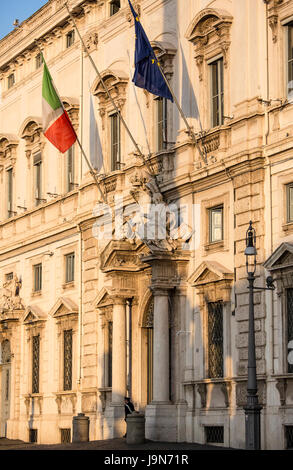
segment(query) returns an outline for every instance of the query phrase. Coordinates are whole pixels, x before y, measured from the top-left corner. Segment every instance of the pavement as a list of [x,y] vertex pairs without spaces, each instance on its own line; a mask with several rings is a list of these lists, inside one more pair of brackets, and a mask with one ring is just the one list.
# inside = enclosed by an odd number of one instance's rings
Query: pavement
[[120,438],[115,439],[84,442],[65,444],[54,444],[50,445],[29,443],[19,440],[12,440],[4,438],[0,438],[0,450],[43,450],[47,451],[52,450],[90,450],[113,451],[117,450],[134,451],[138,450],[143,451],[169,450],[170,451],[198,451],[202,450],[207,451],[218,450],[229,450],[226,448],[217,446],[196,444],[194,443],[179,443],[146,441],[142,444],[127,444],[126,439]]

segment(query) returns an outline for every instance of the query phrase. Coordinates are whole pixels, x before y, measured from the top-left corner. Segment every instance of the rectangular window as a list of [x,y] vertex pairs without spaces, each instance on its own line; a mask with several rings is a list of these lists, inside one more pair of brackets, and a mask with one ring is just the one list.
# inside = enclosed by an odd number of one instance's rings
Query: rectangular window
[[34,272],[34,291],[37,292],[41,291],[42,289],[42,264],[37,264],[36,266],[35,264],[33,268]]
[[42,194],[42,160],[41,153],[39,153],[34,155],[34,180],[35,200],[35,205],[38,206],[42,201],[43,203]]
[[206,442],[207,443],[224,443],[224,427],[222,426],[205,426]]
[[64,330],[64,342],[63,371],[64,371],[63,376],[64,380],[63,381],[63,387],[64,391],[73,389],[72,388],[72,330]]
[[109,350],[108,357],[108,387],[112,387],[112,344],[113,328],[113,324],[112,322],[108,322],[108,352]]
[[61,435],[61,443],[63,444],[67,443],[71,443],[71,429],[69,428],[62,428],[60,429]]
[[217,242],[223,240],[223,206],[220,206],[209,209],[209,241],[210,243]]
[[223,305],[221,301],[217,302],[212,302],[208,303],[208,371],[208,378],[219,378],[224,376],[223,349]]
[[39,393],[39,377],[40,349],[40,337],[38,334],[37,336],[33,336],[32,341],[32,393]]
[[224,94],[223,71],[223,59],[221,58],[210,64],[211,76],[211,113],[212,117],[211,122],[212,128],[223,124],[224,106]]
[[15,83],[15,77],[14,73],[13,73],[9,75],[8,78],[8,89],[10,89]]
[[73,146],[68,150],[67,155],[67,192],[68,192],[72,191],[75,187],[74,180],[74,172],[75,168],[74,161],[74,148]]
[[35,59],[35,63],[36,69],[40,68],[42,65],[43,61],[43,57],[41,53],[37,54],[37,55]]
[[286,445],[286,449],[293,449],[293,426],[291,425],[287,426],[285,426],[285,435]]
[[38,430],[36,429],[30,429],[29,432],[29,442],[32,443],[37,443],[38,437]]
[[167,99],[160,97],[155,99],[156,107],[156,150],[159,151],[167,148]]
[[293,222],[293,183],[291,183],[287,185],[286,197],[287,201],[287,221],[288,223]]
[[67,48],[71,47],[74,43],[75,37],[74,30],[70,31],[66,36],[66,46]]
[[117,13],[120,9],[120,0],[112,0],[110,3],[110,16],[112,16]]
[[286,290],[287,296],[287,337],[286,341],[287,349],[287,372],[289,373],[293,373],[293,360],[291,360],[291,359],[293,355],[289,352],[293,349],[293,345],[289,348],[289,343],[291,342],[293,343],[293,288],[289,288]]
[[7,273],[5,276],[5,280],[8,281],[13,280],[14,275],[12,271],[11,273]]
[[111,135],[111,171],[119,170],[120,168],[120,119],[118,113],[117,113],[110,115]]
[[288,59],[287,68],[287,95],[288,97],[292,97],[293,89],[293,22],[289,23],[287,27],[288,31],[288,36],[287,55]]
[[7,171],[7,214],[8,218],[12,217],[14,215],[13,206],[13,170],[12,168],[8,170]]
[[75,253],[71,253],[67,255],[66,256],[66,271],[65,282],[67,283],[72,282],[74,281],[74,277],[75,271],[74,272],[75,260]]

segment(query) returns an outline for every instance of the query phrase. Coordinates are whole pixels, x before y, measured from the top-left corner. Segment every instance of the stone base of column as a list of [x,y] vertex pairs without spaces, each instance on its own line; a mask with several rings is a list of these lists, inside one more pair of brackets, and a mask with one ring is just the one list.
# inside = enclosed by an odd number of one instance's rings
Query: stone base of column
[[123,437],[126,432],[126,422],[124,421],[125,417],[125,412],[124,405],[117,405],[111,404],[111,406],[107,407],[104,413],[104,418],[103,429],[104,427],[103,438],[106,439],[110,439]]
[[173,442],[177,442],[177,406],[169,403],[157,402],[152,402],[151,404],[147,405],[145,413],[146,420],[145,429],[145,438],[151,440],[156,441]]
[[176,403],[177,411],[177,442],[186,442],[186,415],[188,407],[188,405],[186,401],[185,400],[181,400]]

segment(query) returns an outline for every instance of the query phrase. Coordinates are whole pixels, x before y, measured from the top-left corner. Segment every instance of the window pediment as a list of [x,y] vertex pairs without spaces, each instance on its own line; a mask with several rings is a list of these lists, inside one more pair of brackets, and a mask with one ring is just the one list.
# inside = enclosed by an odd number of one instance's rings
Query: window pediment
[[62,297],[60,297],[57,301],[53,307],[50,312],[50,315],[54,317],[55,318],[63,317],[67,315],[78,314],[78,307],[75,302],[68,298]]
[[0,162],[2,161],[3,162],[9,160],[12,165],[15,163],[16,153],[16,148],[18,145],[19,141],[17,137],[17,136],[10,134],[0,134]]
[[61,97],[61,99],[63,103],[64,108],[68,114],[69,117],[75,130],[77,131],[79,123],[79,102],[76,98],[68,97]]
[[37,117],[28,117],[24,122],[21,128],[19,133],[21,138],[25,140],[25,150],[27,158],[29,159],[32,153],[40,152],[44,145],[44,138],[42,130],[42,123],[41,118]]
[[23,318],[23,323],[26,324],[37,323],[35,322],[45,321],[47,317],[46,315],[39,307],[35,306],[28,306],[25,311]]
[[232,22],[233,18],[229,13],[224,10],[212,9],[208,8],[199,13],[193,20],[190,24],[185,35],[188,40],[194,43],[203,41],[203,43],[208,43],[210,34],[217,32],[218,37],[226,33],[227,28],[229,29]]
[[264,266],[267,270],[272,271],[279,270],[292,267],[293,269],[293,244],[285,242],[280,245],[271,255],[264,264]]
[[191,285],[197,288],[198,293],[200,296],[200,303],[204,305],[204,302],[215,302],[221,300],[225,302],[230,301],[232,285],[234,278],[233,272],[215,261],[206,261],[201,264],[194,273],[190,276],[189,281]]

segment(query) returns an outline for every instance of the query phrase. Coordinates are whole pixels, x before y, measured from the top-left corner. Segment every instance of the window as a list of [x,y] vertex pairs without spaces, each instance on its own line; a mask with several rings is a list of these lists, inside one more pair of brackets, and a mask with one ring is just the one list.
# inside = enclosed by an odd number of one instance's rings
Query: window
[[33,270],[34,268],[34,291],[37,292],[41,291],[42,289],[42,264],[36,264],[38,265],[34,265]]
[[32,393],[39,393],[39,377],[40,349],[40,337],[38,334],[37,336],[33,336],[32,340]]
[[156,109],[156,150],[159,151],[167,148],[167,99],[160,97],[155,99]]
[[208,305],[208,374],[209,378],[218,378],[223,377],[224,373],[223,366],[223,304],[220,300],[219,302],[209,302]]
[[108,387],[112,387],[112,344],[113,328],[113,324],[112,322],[108,322],[108,372]]
[[8,218],[12,217],[14,215],[13,208],[13,170],[12,168],[8,170],[7,171],[7,214]]
[[211,122],[212,128],[223,124],[224,106],[224,94],[223,71],[223,58],[221,58],[209,64],[211,72],[211,118],[212,116]]
[[67,192],[69,192],[73,190],[75,186],[74,179],[75,175],[74,174],[75,167],[74,162],[74,148],[73,146],[68,150],[67,155]]
[[8,89],[10,89],[15,83],[15,77],[14,73],[13,73],[9,75],[8,78]]
[[117,113],[110,115],[111,135],[111,171],[119,170],[120,168],[120,119],[118,113]]
[[292,98],[293,88],[293,22],[288,24],[288,44],[287,57],[288,55],[287,61],[288,59],[287,68],[287,91],[288,97]]
[[220,206],[209,209],[209,241],[210,243],[217,242],[223,240],[223,206]]
[[61,435],[61,443],[63,444],[67,443],[71,443],[71,429],[69,428],[62,428],[60,429]]
[[293,426],[291,425],[287,425],[289,426],[285,426],[285,433],[286,449],[293,449]]
[[5,276],[5,280],[8,281],[13,280],[13,276],[14,276],[13,272],[9,273],[8,272]]
[[[286,290],[287,298],[287,323],[286,327],[287,331],[287,339],[286,344],[289,344],[289,342],[293,341],[293,288],[289,288]],[[287,372],[289,373],[293,373],[293,364],[288,361],[287,362]]]
[[35,205],[38,206],[42,201],[43,203],[42,194],[42,160],[41,153],[39,153],[34,155],[34,180],[35,200]]
[[40,53],[36,55],[35,61],[36,69],[40,68],[42,65],[43,61],[43,57],[41,53]]
[[30,429],[29,432],[29,442],[32,443],[37,443],[38,437],[38,430],[36,429]]
[[73,30],[68,33],[67,32],[66,39],[66,48],[67,48],[71,47],[74,43],[75,37],[74,30]]
[[110,16],[112,16],[117,13],[120,9],[120,0],[112,0],[110,3]]
[[291,183],[287,185],[287,192],[286,190],[287,196],[286,195],[287,200],[287,221],[288,223],[293,222],[293,183]]
[[224,443],[224,427],[222,426],[205,426],[206,442],[207,443]]
[[63,369],[63,389],[64,391],[73,389],[72,388],[72,330],[64,330],[64,334],[63,338],[64,342]]
[[65,282],[68,283],[69,283],[74,281],[74,270],[75,254],[73,253],[71,253],[65,256],[66,260],[66,271]]

